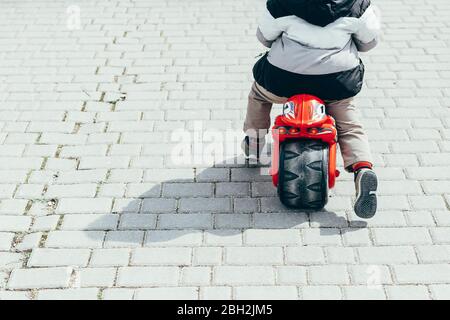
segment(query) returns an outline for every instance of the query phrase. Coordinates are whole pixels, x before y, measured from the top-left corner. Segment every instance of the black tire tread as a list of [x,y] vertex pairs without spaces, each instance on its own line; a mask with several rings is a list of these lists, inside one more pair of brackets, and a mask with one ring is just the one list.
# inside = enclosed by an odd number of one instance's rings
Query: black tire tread
[[303,209],[321,209],[326,205],[328,198],[328,145],[318,140],[296,140],[292,141],[287,141],[281,145],[280,152],[280,160],[278,192],[281,202],[288,207]]

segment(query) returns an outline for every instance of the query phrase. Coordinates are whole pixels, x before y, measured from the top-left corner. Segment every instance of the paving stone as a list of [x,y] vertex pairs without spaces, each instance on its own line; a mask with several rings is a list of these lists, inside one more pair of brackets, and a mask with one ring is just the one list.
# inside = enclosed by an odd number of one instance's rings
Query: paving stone
[[37,295],[37,300],[96,300],[98,297],[98,289],[94,288],[81,288],[77,289],[60,289],[44,290],[40,290]]
[[106,198],[97,198],[93,199],[83,198],[65,198],[59,200],[57,209],[57,213],[62,213],[66,214],[73,213],[90,213],[88,214],[97,213],[110,213],[112,206],[112,199]]
[[301,295],[302,299],[307,300],[338,300],[342,299],[342,293],[339,286],[331,286],[321,285],[319,286],[307,286],[301,287]]
[[425,211],[412,211],[408,212],[405,212],[404,214],[409,226],[416,226],[435,227],[436,225],[435,221],[431,212]]
[[213,230],[206,232],[204,236],[204,240],[207,245],[218,246],[237,246],[242,245],[242,240],[243,236],[240,230],[227,229],[229,230]]
[[230,287],[222,286],[207,286],[205,287],[201,287],[200,290],[200,299],[205,300],[227,300],[231,299],[232,294],[232,290]]
[[243,183],[221,182],[216,184],[216,188],[215,192],[217,197],[226,197],[233,196],[244,197],[249,196],[249,192],[250,188],[248,183]]
[[156,226],[156,222],[157,216],[153,214],[123,214],[120,218],[119,229],[127,230],[131,230],[138,229],[136,230],[154,229]]
[[[347,221],[345,210],[344,212],[315,212],[310,218],[310,223],[311,227],[334,228],[343,228],[349,225],[348,219]],[[292,216],[301,216],[301,214],[293,213]],[[306,223],[308,220],[306,216]],[[350,193],[353,194],[353,192]],[[307,225],[304,226],[307,227]]]
[[105,232],[99,231],[51,231],[48,236],[45,242],[45,246],[49,248],[98,248],[102,247],[104,236],[105,238]]
[[31,300],[31,292],[27,291],[0,291],[0,299],[3,300]]
[[137,289],[135,295],[134,299],[139,300],[158,300],[162,299],[181,300],[191,300],[198,299],[198,289],[194,287],[179,287],[175,288],[171,287],[166,288],[162,287],[156,288],[149,288]]
[[190,265],[192,258],[192,250],[188,248],[138,248],[133,251],[131,261],[131,265],[179,265],[177,266],[186,265]]
[[91,170],[64,171],[59,173],[57,178],[57,182],[62,184],[66,184],[73,183],[71,184],[84,183],[94,183],[102,181],[106,179],[107,171],[106,169],[93,169]]
[[232,248],[227,248],[225,251],[225,263],[228,265],[277,265],[283,263],[283,255],[282,248],[270,247],[236,247]]
[[353,248],[330,247],[325,249],[325,253],[327,258],[327,262],[331,264],[351,264],[355,263],[355,256]]
[[282,266],[277,268],[277,284],[286,285],[292,285],[290,284],[299,285],[307,285],[307,269],[302,266]]
[[104,197],[112,197],[119,198],[124,197],[126,186],[124,183],[110,183],[106,184],[103,184],[98,188],[97,192],[97,196],[101,198]]
[[227,198],[182,198],[180,201],[180,206],[179,208],[180,212],[210,212],[215,213],[226,212],[230,212],[231,208],[231,201]]
[[118,215],[114,214],[68,214],[64,215],[61,227],[62,230],[114,230],[116,227],[119,219]]
[[344,287],[344,295],[346,299],[353,300],[385,300],[386,296],[383,290],[382,289],[370,288],[366,287],[368,286],[347,286],[349,287]]
[[70,266],[83,267],[87,265],[89,258],[91,253],[89,249],[58,249],[34,248],[28,261],[27,266],[32,267],[51,267]]
[[12,271],[8,284],[8,289],[28,289],[51,288],[61,288],[68,287],[70,278],[72,272],[72,268],[63,268],[51,268],[29,269],[16,269]]
[[244,232],[244,242],[248,245],[280,245],[299,244],[301,240],[300,239],[300,234],[298,230],[284,230],[280,229],[275,230],[261,229],[249,229]]
[[435,228],[431,230],[431,234],[433,241],[433,243],[438,244],[450,244],[450,238],[449,231],[450,233],[450,228],[445,227],[441,227],[439,228]]
[[429,300],[430,296],[427,287],[422,285],[413,285],[409,286],[408,285],[404,286],[386,286],[387,295],[389,299],[398,300]]
[[188,285],[197,286],[202,286],[209,285],[211,281],[211,269],[208,267],[185,267],[182,269],[181,278],[181,284],[183,285],[190,286]]
[[432,243],[431,236],[426,228],[378,228],[374,229],[373,228],[375,243],[379,245],[404,245],[423,244],[427,244]]
[[445,300],[449,299],[450,295],[450,286],[448,285],[431,285],[429,286],[433,299],[444,300]]
[[448,211],[437,210],[439,211],[433,211],[432,214],[435,221],[438,226],[450,226],[450,217],[447,212]]
[[187,214],[163,214],[159,216],[158,223],[158,228],[163,229],[211,229],[213,225],[213,219],[212,215],[202,213],[198,214],[192,213]]
[[345,266],[335,265],[325,265],[323,266],[310,266],[308,270],[310,279],[310,283],[316,285],[327,284],[331,284],[340,285],[349,284],[349,272]]
[[419,261],[422,263],[446,263],[450,262],[450,245],[428,245],[426,246],[418,246],[416,249]]
[[175,212],[176,210],[177,203],[175,199],[169,199],[160,198],[156,199],[144,199],[142,203],[142,206],[141,211],[144,213],[168,213]]
[[345,229],[341,230],[343,241],[346,246],[367,246],[371,245],[371,238],[369,232],[369,230],[365,228],[347,228],[349,229]]
[[361,263],[370,264],[390,264],[394,263],[399,264],[412,264],[417,263],[416,255],[413,247],[403,246],[388,246],[384,247],[365,247],[357,248],[359,259]]
[[25,235],[19,240],[15,246],[15,249],[19,251],[25,251],[30,250],[39,246],[40,243],[42,238],[42,233],[38,232],[39,233],[30,233]]
[[116,268],[84,268],[79,271],[78,278],[78,282],[75,284],[79,284],[82,287],[109,287],[113,286],[115,280],[116,274]]
[[194,248],[193,255],[193,264],[196,265],[217,265],[221,263],[222,259],[222,248],[216,247],[197,247],[199,248]]
[[142,246],[143,241],[144,237],[144,231],[130,231],[109,231],[106,235],[104,247],[107,248],[121,248],[134,247],[138,247]]
[[275,273],[272,267],[264,267],[260,266],[252,267],[226,266],[214,267],[213,283],[220,285],[226,284],[231,285],[247,284],[248,285],[256,284],[257,285],[273,284],[275,280]]
[[394,273],[396,277],[398,283],[403,284],[442,284],[446,282],[450,273],[450,265],[446,264],[425,264],[421,265],[398,265],[393,267]]
[[316,245],[337,246],[341,246],[341,235],[339,229],[329,228],[313,228],[311,229],[306,229],[302,230],[302,237],[304,245]]
[[10,275],[5,272],[0,272],[0,287],[1,289],[5,288],[5,287],[9,276]]
[[16,190],[16,185],[14,184],[0,184],[0,199],[7,199],[12,198],[13,195],[15,190]]
[[97,188],[97,184],[76,184],[72,185],[57,185],[49,186],[44,196],[47,198],[79,198],[83,197],[87,198],[91,198],[95,196]]
[[121,287],[139,287],[152,286],[177,285],[178,281],[179,273],[179,268],[175,267],[123,267],[118,269],[117,285]]
[[409,198],[412,204],[412,207],[417,210],[426,209],[444,209],[446,208],[446,204],[444,199],[440,196],[426,196],[422,195],[420,196],[410,196]]
[[5,216],[0,216],[0,231],[3,232],[20,232],[27,231],[31,224],[31,217],[23,216],[19,216],[3,215]]
[[257,199],[249,198],[237,198],[233,199],[233,204],[234,212],[237,213],[251,213],[258,212],[258,203]]
[[[126,194],[125,192],[126,197],[133,198],[150,198],[159,197],[161,194],[161,186],[160,184],[150,183],[128,183],[126,189]],[[128,182],[124,179],[126,181],[120,181],[123,182]]]
[[15,198],[22,199],[39,199],[42,197],[44,190],[44,185],[38,184],[21,184],[17,189],[15,193]]
[[31,227],[31,231],[35,232],[36,231],[48,231],[55,230],[57,226],[60,216],[58,215],[51,215],[49,216],[35,217],[34,222]]
[[240,300],[244,299],[260,300],[258,299],[265,300],[269,299],[272,300],[293,300],[298,299],[298,292],[296,286],[253,286],[241,287],[237,286],[235,290],[235,297]]
[[135,291],[134,289],[118,288],[108,288],[103,291],[103,297],[102,295],[103,300],[132,300],[134,295]]
[[325,258],[322,247],[302,246],[304,247],[286,247],[286,264],[303,265],[308,265],[325,264]]
[[229,169],[227,168],[209,168],[206,170],[200,170],[196,172],[196,180],[200,182],[212,182],[229,181],[229,175],[230,177]]
[[5,199],[0,201],[0,214],[5,215],[20,215],[24,214],[28,202],[27,200],[15,199]]
[[148,247],[177,246],[201,246],[203,239],[203,235],[201,231],[195,230],[190,231],[180,230],[154,230],[146,232],[144,246]]
[[123,266],[128,265],[130,258],[130,250],[125,248],[126,249],[122,249],[94,249],[90,261],[90,266],[97,267]]
[[360,265],[349,266],[349,270],[351,275],[352,283],[359,285],[365,285],[369,287],[377,287],[383,284],[392,284],[393,282],[390,272],[389,268],[385,266],[379,265],[364,265],[362,264]]
[[253,219],[255,228],[266,229],[286,229],[288,228],[292,229],[297,228],[305,228],[309,227],[309,220],[307,215],[303,213],[259,213],[254,215]]
[[22,254],[18,253],[10,252],[0,252],[0,269],[3,270],[11,270],[13,269],[22,267],[24,258]]

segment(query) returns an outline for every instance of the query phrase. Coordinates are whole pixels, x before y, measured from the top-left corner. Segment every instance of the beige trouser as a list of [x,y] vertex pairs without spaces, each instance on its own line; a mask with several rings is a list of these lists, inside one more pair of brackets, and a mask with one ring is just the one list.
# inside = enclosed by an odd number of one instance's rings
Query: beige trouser
[[[336,101],[325,101],[327,114],[331,115],[335,120],[338,133],[338,140],[344,163],[345,168],[350,171],[353,164],[362,161],[367,161],[373,163],[368,140],[359,118],[359,114],[354,105],[351,104],[353,98]],[[268,130],[271,125],[270,114],[273,103],[278,104],[284,104],[287,100],[287,98],[274,95],[255,82],[254,82],[248,98],[248,102],[247,113],[244,125],[244,132],[250,135],[258,130]]]

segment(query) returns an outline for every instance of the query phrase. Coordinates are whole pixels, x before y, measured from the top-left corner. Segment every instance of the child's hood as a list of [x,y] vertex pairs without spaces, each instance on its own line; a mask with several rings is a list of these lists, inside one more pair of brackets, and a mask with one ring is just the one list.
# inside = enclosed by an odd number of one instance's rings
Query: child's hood
[[363,12],[370,4],[370,0],[267,0],[267,9],[275,19],[276,18],[292,15],[297,16],[315,25],[321,26],[325,26],[343,17],[350,17],[355,15],[358,11]]

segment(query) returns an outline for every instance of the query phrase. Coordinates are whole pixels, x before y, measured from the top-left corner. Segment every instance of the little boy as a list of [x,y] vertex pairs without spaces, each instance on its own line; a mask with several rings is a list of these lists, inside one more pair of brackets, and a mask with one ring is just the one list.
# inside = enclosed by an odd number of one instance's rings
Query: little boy
[[354,173],[356,191],[355,214],[366,219],[375,215],[377,204],[376,193],[377,185],[377,178],[372,168],[372,159],[368,140],[359,119],[356,109],[352,104],[352,99],[361,91],[365,67],[359,57],[359,52],[367,52],[377,45],[380,26],[375,7],[367,0],[268,0],[264,14],[260,21],[257,33],[258,40],[270,50],[254,65],[253,72],[255,80],[249,95],[247,113],[244,126],[246,136],[243,142],[243,148],[246,155],[259,157],[259,153],[265,142],[264,137],[271,125],[270,112],[273,103],[282,104],[290,97],[297,94],[309,94],[317,96],[326,102],[327,111],[336,121],[339,143],[346,170]]

